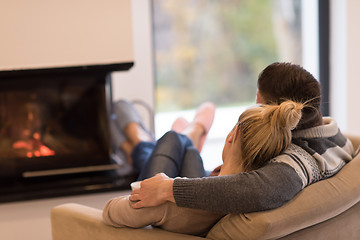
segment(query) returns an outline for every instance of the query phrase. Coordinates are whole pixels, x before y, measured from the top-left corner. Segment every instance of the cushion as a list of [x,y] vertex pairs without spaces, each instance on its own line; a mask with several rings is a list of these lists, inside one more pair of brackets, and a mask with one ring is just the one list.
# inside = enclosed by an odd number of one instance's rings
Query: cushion
[[267,211],[244,214],[229,214],[222,218],[211,230],[208,234],[207,238],[214,239],[275,239],[316,224],[320,223],[336,216],[350,208],[360,200],[360,176],[358,172],[360,171],[360,154],[346,165],[334,176],[328,179],[313,184],[307,187],[286,204],[279,208]]

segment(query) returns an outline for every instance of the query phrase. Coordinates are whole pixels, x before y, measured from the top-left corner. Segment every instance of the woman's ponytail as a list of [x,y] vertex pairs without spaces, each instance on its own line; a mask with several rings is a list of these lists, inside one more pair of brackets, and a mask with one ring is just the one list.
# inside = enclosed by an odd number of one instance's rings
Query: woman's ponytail
[[265,108],[264,112],[269,111],[268,115],[270,115],[271,127],[274,127],[274,131],[281,128],[285,128],[291,130],[295,129],[297,125],[301,119],[302,114],[302,110],[304,106],[302,103],[298,103],[293,101],[288,100],[283,102],[279,105],[274,105],[273,107],[269,106]]
[[242,163],[243,169],[246,171],[250,171],[262,167],[267,162],[278,155],[290,146],[292,136],[291,131],[296,128],[302,117],[302,109],[304,108],[304,104],[288,100],[278,105],[261,105],[248,109],[240,115],[237,127],[237,131],[240,138],[241,145]]

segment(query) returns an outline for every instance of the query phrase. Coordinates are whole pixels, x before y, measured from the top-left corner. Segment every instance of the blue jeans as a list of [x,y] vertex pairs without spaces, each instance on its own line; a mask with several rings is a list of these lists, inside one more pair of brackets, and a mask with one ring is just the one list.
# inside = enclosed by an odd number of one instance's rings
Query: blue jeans
[[165,134],[156,142],[142,142],[137,145],[132,152],[133,166],[134,168],[139,174],[138,180],[143,180],[151,177],[158,173],[164,172],[168,176],[173,178],[176,177],[187,177],[191,178],[198,177],[204,177],[206,174],[200,154],[196,148],[193,145],[190,139],[186,136],[172,131],[170,131]]

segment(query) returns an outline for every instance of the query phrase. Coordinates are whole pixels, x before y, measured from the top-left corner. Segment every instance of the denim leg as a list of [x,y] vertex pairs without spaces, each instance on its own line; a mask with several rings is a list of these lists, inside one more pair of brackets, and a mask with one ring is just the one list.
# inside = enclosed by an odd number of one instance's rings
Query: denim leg
[[149,159],[145,164],[139,175],[138,180],[142,180],[154,176],[155,174],[163,172],[170,177],[175,177],[179,176],[182,165],[183,160],[188,147],[192,147],[192,143],[190,139],[183,135],[177,133],[173,131],[169,131],[160,138],[157,143]]
[[152,153],[155,148],[156,143],[154,142],[140,142],[133,150],[131,154],[131,157],[133,162],[132,164],[135,171],[139,173],[144,167],[148,160],[149,160]]
[[180,177],[196,178],[197,177],[204,177],[208,175],[205,170],[204,167],[202,159],[199,152],[196,148],[192,146],[193,147],[188,147],[183,160],[181,170],[179,174]]

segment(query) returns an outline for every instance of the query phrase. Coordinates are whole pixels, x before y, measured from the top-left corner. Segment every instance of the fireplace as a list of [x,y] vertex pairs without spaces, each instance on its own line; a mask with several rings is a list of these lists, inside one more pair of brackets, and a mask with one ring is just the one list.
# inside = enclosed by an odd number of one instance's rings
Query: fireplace
[[109,132],[109,116],[112,112],[111,105],[112,101],[111,90],[111,71],[128,70],[133,63],[77,67],[7,71],[0,72],[0,202],[4,202],[58,196],[123,189],[128,187],[135,177],[129,168],[116,153],[116,149],[111,140]]

